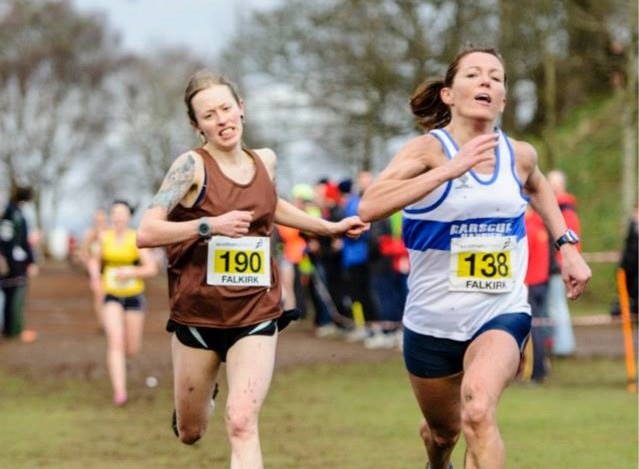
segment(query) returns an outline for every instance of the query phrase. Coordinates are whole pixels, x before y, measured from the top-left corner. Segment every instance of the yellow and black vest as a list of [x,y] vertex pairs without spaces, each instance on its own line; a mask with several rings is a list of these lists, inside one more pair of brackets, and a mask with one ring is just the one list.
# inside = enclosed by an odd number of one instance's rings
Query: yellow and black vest
[[125,233],[123,238],[118,239],[114,230],[106,230],[103,235],[101,241],[102,278],[104,293],[120,297],[128,297],[137,295],[143,292],[145,287],[143,280],[138,278],[123,280],[118,280],[116,276],[117,270],[121,268],[133,267],[139,264],[139,253],[136,244],[136,234],[135,230],[129,229]]

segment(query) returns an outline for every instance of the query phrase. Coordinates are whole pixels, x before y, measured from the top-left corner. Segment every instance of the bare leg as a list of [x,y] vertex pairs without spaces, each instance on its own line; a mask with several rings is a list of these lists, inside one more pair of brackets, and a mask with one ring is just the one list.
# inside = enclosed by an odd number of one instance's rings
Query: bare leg
[[96,320],[100,329],[104,329],[103,307],[104,303],[104,294],[101,287],[91,285],[94,312],[96,317]]
[[172,351],[174,378],[175,405],[179,437],[183,443],[191,445],[198,441],[204,434],[206,430],[211,409],[210,402],[214,384],[221,362],[217,353],[212,351],[188,347],[180,343],[174,334],[172,338]]
[[123,405],[126,401],[127,397],[126,382],[125,335],[124,311],[119,303],[110,301],[104,304],[103,311],[104,325],[107,341],[107,366],[112,386],[115,405]]
[[136,355],[140,352],[142,344],[143,333],[145,317],[145,313],[137,310],[125,311],[125,330],[126,350],[126,354],[128,357],[132,357]]
[[296,301],[294,284],[295,276],[294,266],[288,262],[282,262],[280,265],[280,273],[283,295],[283,310],[289,310],[296,307]]
[[227,363],[227,373],[229,392],[226,408],[226,419],[227,431],[231,445],[231,469],[263,469],[263,463],[260,444],[258,425],[259,413],[270,386],[274,367],[277,338],[277,333],[273,336],[251,336],[240,339],[229,351]]
[[467,351],[464,360],[465,371],[461,387],[462,410],[461,408],[462,428],[467,444],[466,469],[503,469],[505,465],[505,448],[496,422],[496,408],[503,391],[516,374],[520,358],[519,350],[516,342],[510,334],[499,330],[491,330],[482,334],[472,342]]
[[451,455],[459,437],[461,427],[460,414],[460,397],[461,374],[442,378],[422,378],[409,374],[411,384],[424,418],[420,426],[420,433],[425,445],[431,469],[448,469]]

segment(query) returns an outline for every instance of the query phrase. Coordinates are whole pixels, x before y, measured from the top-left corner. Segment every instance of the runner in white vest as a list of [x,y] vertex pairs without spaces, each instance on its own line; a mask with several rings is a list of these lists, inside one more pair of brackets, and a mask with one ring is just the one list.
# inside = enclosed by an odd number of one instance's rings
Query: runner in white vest
[[506,76],[503,61],[494,49],[469,48],[462,51],[451,64],[444,79],[425,82],[416,89],[410,104],[418,123],[427,133],[408,142],[364,194],[359,207],[360,217],[365,221],[374,221],[402,209],[404,214],[403,237],[410,254],[409,294],[404,316],[404,358],[414,392],[424,418],[420,432],[426,448],[430,469],[452,468],[450,457],[461,431],[467,441],[466,469],[505,468],[505,448],[496,421],[496,408],[502,392],[517,373],[521,351],[529,335],[531,320],[524,279],[527,266],[527,243],[524,222],[525,209],[529,201],[545,221],[564,259],[562,273],[569,299],[581,295],[591,275],[589,268],[575,247],[578,239],[566,226],[553,193],[537,165],[537,154],[530,144],[508,138],[496,125],[506,103]]
[[[524,282],[528,253],[524,223],[524,215],[528,200],[522,193],[522,187],[514,170],[514,156],[505,134],[498,130],[499,138],[493,174],[482,174],[471,170],[454,180],[450,180],[420,200],[404,209],[404,240],[410,254],[411,274],[409,278],[409,293],[403,324],[416,333],[461,341],[469,340],[485,323],[504,312],[530,313]],[[430,131],[439,141],[447,157],[452,159],[460,150],[451,135],[443,129]],[[487,254],[470,254],[471,248]]]

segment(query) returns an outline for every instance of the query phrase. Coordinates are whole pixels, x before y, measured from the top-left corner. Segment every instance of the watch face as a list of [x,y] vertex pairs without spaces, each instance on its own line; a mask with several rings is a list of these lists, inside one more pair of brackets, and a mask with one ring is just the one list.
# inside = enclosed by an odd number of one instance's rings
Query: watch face
[[210,235],[211,234],[211,230],[210,226],[208,222],[203,220],[199,223],[198,228],[198,232],[201,237],[205,237]]

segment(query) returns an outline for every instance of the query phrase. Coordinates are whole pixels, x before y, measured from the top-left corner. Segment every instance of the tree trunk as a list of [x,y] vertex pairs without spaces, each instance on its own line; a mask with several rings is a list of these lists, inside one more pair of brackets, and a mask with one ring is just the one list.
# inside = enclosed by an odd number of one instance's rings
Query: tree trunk
[[547,51],[544,55],[544,86],[543,95],[545,115],[544,124],[542,134],[547,150],[547,162],[549,169],[553,169],[556,163],[555,152],[554,135],[557,125],[557,110],[556,101],[557,97],[556,68],[555,58],[551,52]]
[[[514,38],[516,30],[517,18],[514,11],[516,6],[512,0],[500,0],[498,5],[499,11],[499,21],[501,26],[499,29],[499,50],[504,59],[506,64],[510,64],[513,69],[507,71],[508,75],[509,89],[514,90],[517,80],[517,75],[513,53]],[[502,116],[502,121],[501,126],[505,129],[510,129],[511,131],[515,129],[516,111],[518,107],[517,98],[514,92],[510,92],[508,98],[508,104],[505,111]]]
[[623,124],[623,156],[622,179],[622,194],[623,212],[626,218],[629,217],[635,203],[637,203],[637,182],[636,178],[637,172],[637,113],[636,105],[638,97],[637,94],[637,86],[638,82],[637,78],[637,31],[632,27],[632,39],[629,44],[627,51],[626,72],[626,79],[625,88],[622,92],[625,94],[622,120]]

